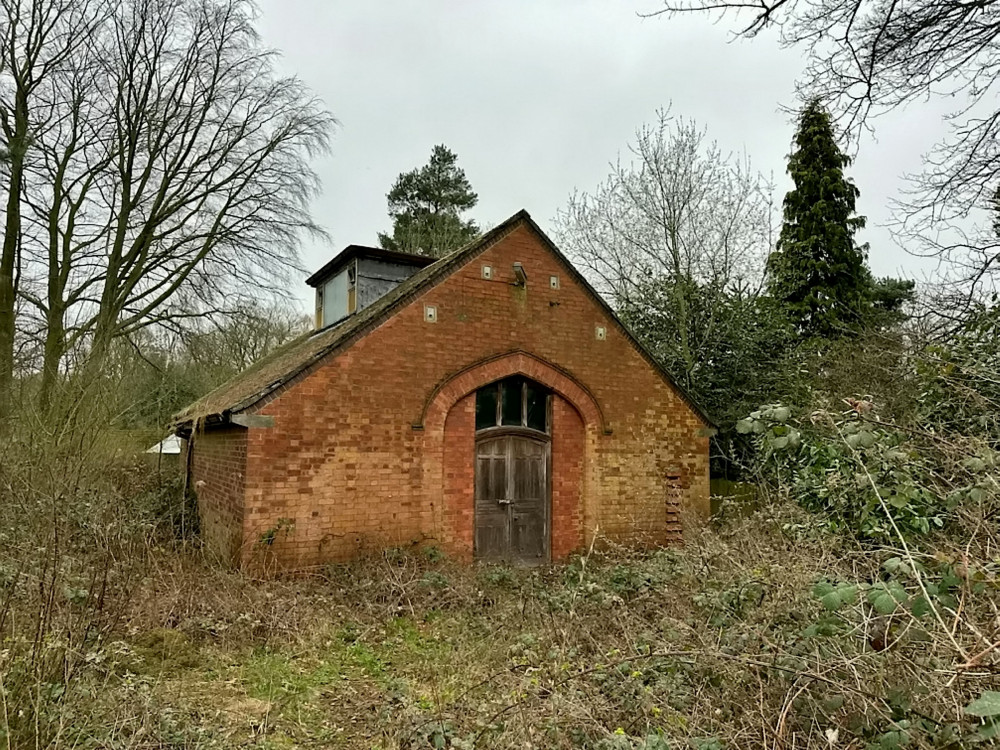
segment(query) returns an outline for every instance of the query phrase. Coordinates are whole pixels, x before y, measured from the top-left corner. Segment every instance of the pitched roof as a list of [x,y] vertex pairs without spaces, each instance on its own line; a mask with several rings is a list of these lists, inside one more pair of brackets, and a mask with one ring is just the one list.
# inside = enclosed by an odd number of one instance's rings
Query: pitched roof
[[212,417],[221,417],[248,409],[336,350],[348,347],[397,312],[418,294],[444,278],[503,238],[521,224],[527,225],[566,266],[573,277],[588,291],[640,353],[678,393],[709,427],[714,426],[713,422],[673,379],[670,375],[621,322],[607,303],[543,232],[524,209],[463,247],[421,269],[369,306],[345,319],[325,328],[307,333],[289,342],[229,381],[204,396],[174,416],[174,424],[178,430],[195,421]]

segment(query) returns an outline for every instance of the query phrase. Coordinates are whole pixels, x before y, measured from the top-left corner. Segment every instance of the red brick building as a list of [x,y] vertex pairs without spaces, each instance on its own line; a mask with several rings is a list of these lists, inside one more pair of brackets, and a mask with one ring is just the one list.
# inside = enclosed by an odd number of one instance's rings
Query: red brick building
[[188,439],[187,471],[198,498],[204,538],[212,550],[238,565],[269,557],[283,567],[300,567],[353,556],[364,550],[425,541],[459,558],[540,562],[561,559],[597,539],[629,544],[664,544],[680,539],[682,519],[705,517],[709,509],[709,421],[659,367],[524,211],[464,248],[438,261],[352,246],[308,280],[317,290],[317,328],[184,410],[177,418],[177,431]]

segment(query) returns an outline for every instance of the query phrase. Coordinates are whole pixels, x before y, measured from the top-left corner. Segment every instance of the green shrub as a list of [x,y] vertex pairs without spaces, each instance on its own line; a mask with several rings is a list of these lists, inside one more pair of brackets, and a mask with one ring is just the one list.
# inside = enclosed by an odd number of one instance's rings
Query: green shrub
[[863,402],[841,414],[814,412],[807,421],[796,419],[788,406],[777,405],[764,406],[736,425],[739,432],[754,436],[759,454],[757,468],[762,476],[788,489],[804,508],[822,514],[832,526],[852,532],[862,538],[882,542],[897,541],[899,536],[922,535],[943,527],[957,506],[964,500],[981,501],[990,490],[999,461],[992,451],[980,446],[978,455],[946,450],[933,438],[882,423]]

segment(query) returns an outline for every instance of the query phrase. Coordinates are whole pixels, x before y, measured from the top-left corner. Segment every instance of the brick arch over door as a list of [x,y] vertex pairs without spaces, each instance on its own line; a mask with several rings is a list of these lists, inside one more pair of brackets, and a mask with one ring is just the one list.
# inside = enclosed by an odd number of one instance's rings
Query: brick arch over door
[[473,555],[474,517],[475,393],[482,386],[513,375],[528,377],[553,391],[551,552],[553,559],[559,559],[582,546],[594,512],[588,505],[589,474],[595,462],[591,459],[600,444],[609,434],[601,407],[588,390],[568,373],[526,352],[518,351],[478,362],[456,373],[434,389],[427,400],[422,417],[423,426],[425,507],[428,536],[437,539],[451,555],[468,559]]
[[611,430],[605,419],[603,409],[589,390],[569,373],[542,359],[524,351],[516,351],[477,362],[448,377],[433,390],[425,403],[422,414],[414,423],[415,428],[425,430],[429,435],[443,429],[449,412],[461,399],[485,385],[510,376],[520,375],[535,381],[548,388],[561,397],[575,408],[589,431],[593,430],[601,434],[610,435]]

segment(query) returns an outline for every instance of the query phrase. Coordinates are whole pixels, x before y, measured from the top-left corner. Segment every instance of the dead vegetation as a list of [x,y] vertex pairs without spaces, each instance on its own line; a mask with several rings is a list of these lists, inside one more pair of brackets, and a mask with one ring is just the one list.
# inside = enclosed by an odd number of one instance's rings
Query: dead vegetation
[[[592,551],[563,566],[529,569],[459,566],[431,549],[387,552],[306,578],[262,581],[213,566],[191,542],[177,541],[151,519],[130,526],[131,547],[93,529],[90,550],[56,556],[57,540],[34,556],[21,546],[3,564],[2,702],[7,747],[203,748],[208,747],[507,748],[963,747],[987,739],[983,720],[965,710],[980,694],[998,688],[997,535],[995,521],[970,511],[951,536],[934,539],[934,557],[862,546],[785,500],[770,498],[753,510],[728,505],[716,526],[691,537],[685,547],[636,553],[623,550]],[[952,562],[961,577],[952,587],[956,605],[925,616],[907,605]],[[891,611],[873,595],[895,581],[905,594]],[[823,581],[845,595],[834,608]],[[86,575],[72,559],[89,561]]]
[[[191,528],[191,500],[131,459],[95,400],[78,400],[69,415],[36,419],[28,409],[0,445],[0,749],[327,747],[378,749],[519,747],[657,750],[664,748],[956,748],[995,743],[1000,687],[1000,510],[991,455],[972,466],[964,443],[953,450],[959,469],[933,476],[969,477],[941,529],[906,537],[877,536],[835,520],[841,503],[860,504],[862,487],[851,483],[849,440],[832,464],[799,463],[825,482],[780,480],[726,499],[711,527],[689,534],[683,547],[638,552],[621,549],[592,550],[562,565],[530,569],[459,565],[432,548],[390,551],[297,578],[263,580],[220,568],[203,553]],[[894,458],[873,479],[873,514],[914,483],[936,497],[938,484],[913,473],[934,456],[911,445],[891,443],[893,452],[907,451],[909,472],[899,479]],[[865,464],[875,470],[887,450],[873,433]],[[802,507],[807,493],[826,498],[835,490],[838,503]],[[821,438],[802,433],[803,456]],[[760,440],[792,423],[779,420]]]

